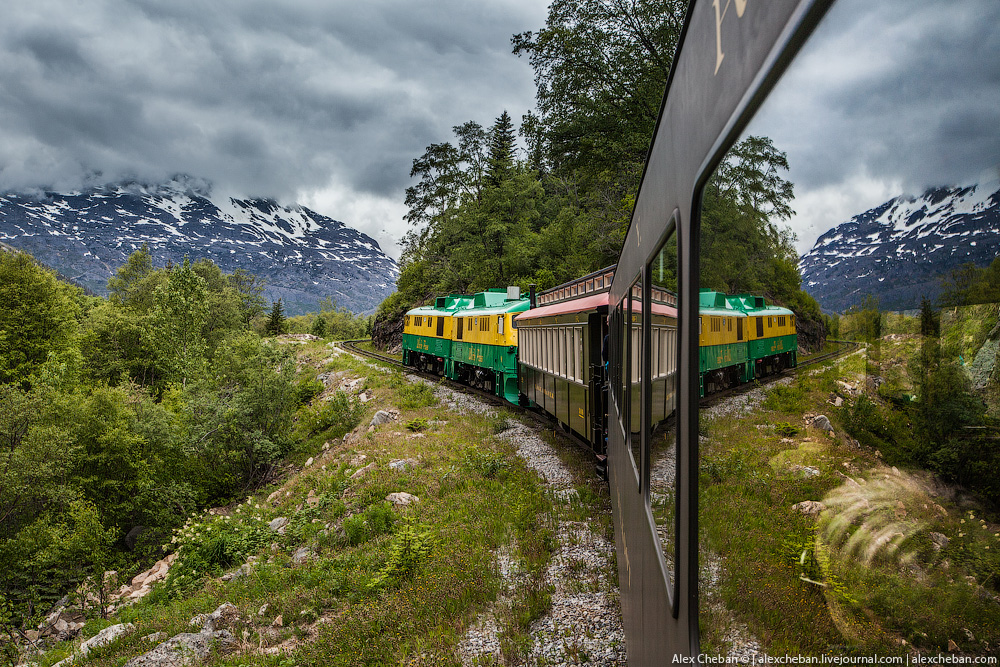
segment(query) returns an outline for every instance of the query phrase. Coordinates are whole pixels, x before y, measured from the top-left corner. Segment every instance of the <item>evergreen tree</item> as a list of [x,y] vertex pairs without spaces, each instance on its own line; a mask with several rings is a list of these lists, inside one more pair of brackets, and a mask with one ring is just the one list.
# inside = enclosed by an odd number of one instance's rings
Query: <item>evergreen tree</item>
[[937,337],[939,334],[939,314],[935,312],[929,299],[924,295],[921,300],[920,319],[920,333],[925,336],[930,336]]
[[265,329],[266,334],[270,336],[275,336],[288,332],[288,326],[281,299],[273,303],[271,311]]
[[512,122],[508,113],[505,109],[489,132],[486,183],[494,188],[513,175],[515,164],[515,135]]

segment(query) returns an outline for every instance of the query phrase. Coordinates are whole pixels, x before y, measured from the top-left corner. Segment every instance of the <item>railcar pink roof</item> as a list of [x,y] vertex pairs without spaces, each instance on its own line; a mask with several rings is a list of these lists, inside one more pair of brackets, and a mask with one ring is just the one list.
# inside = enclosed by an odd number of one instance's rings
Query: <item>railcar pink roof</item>
[[519,321],[536,318],[596,310],[599,306],[608,306],[608,292],[597,293],[580,298],[539,307],[521,313],[515,319]]
[[[525,321],[531,319],[596,310],[599,306],[607,306],[609,301],[608,291],[571,300],[527,310],[515,317],[516,321]],[[651,307],[654,314],[673,318],[677,318],[677,309],[672,306],[654,302]]]

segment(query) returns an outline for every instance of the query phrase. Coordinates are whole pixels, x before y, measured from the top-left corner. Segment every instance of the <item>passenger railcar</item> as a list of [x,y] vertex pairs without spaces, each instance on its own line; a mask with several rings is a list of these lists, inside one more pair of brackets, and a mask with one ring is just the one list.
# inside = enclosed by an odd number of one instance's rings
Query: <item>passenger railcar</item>
[[552,415],[568,429],[590,444],[600,461],[604,461],[606,433],[605,364],[608,301],[607,294],[613,275],[613,267],[589,275],[540,294],[537,306],[516,317],[519,334],[519,390],[523,401]]

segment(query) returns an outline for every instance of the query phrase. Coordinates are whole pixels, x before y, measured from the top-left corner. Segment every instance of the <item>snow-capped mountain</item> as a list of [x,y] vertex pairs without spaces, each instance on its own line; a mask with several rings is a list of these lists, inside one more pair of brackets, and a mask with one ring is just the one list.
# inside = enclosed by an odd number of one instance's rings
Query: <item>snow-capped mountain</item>
[[800,258],[803,288],[818,300],[825,312],[842,312],[869,294],[878,297],[881,309],[898,310],[918,308],[923,295],[935,301],[941,290],[941,279],[962,264],[971,262],[981,267],[991,263],[1000,253],[1000,183],[994,182],[964,187],[930,189],[919,197],[898,197],[858,215],[822,235],[811,250]]
[[193,261],[204,257],[212,259],[226,274],[241,268],[262,278],[266,283],[265,296],[273,301],[282,298],[288,315],[317,310],[319,300],[329,295],[337,304],[358,313],[371,312],[393,289],[399,270],[395,261],[383,253],[376,241],[344,224],[300,206],[284,207],[271,200],[213,196],[208,185],[181,176],[166,184],[150,185],[133,183],[105,186],[64,194],[49,192],[33,194],[11,193],[0,195],[0,239],[35,256],[40,261],[96,293],[105,294],[107,281],[130,254],[147,242],[156,266],[181,262],[186,254]]

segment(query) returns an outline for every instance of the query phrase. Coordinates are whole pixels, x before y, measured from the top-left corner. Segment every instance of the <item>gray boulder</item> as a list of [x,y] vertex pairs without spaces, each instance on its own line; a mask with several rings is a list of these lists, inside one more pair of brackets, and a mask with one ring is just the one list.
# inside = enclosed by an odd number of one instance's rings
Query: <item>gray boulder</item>
[[194,664],[203,660],[216,648],[224,652],[235,649],[236,641],[226,629],[214,632],[188,633],[181,633],[162,643],[150,651],[134,658],[126,663],[125,667],[183,667]]
[[819,415],[814,417],[812,421],[813,426],[827,432],[833,431],[833,427],[828,418],[824,415]]
[[111,626],[103,629],[98,634],[82,643],[80,647],[80,651],[83,656],[86,656],[90,650],[108,645],[112,643],[121,637],[134,631],[136,627],[131,623],[125,623]]
[[380,410],[375,413],[370,423],[370,426],[377,426],[388,423],[396,419],[394,414],[384,410]]

